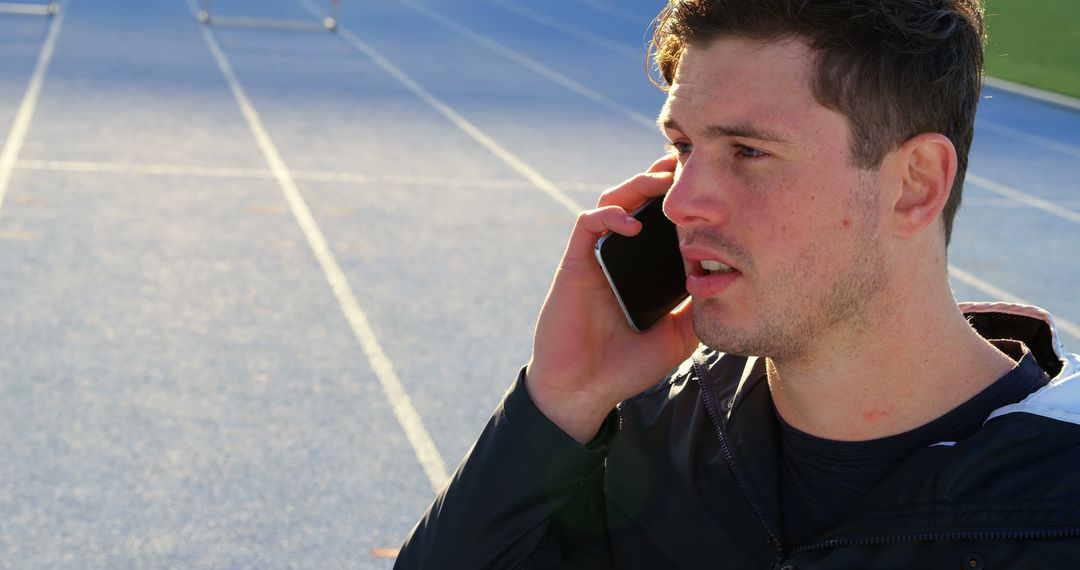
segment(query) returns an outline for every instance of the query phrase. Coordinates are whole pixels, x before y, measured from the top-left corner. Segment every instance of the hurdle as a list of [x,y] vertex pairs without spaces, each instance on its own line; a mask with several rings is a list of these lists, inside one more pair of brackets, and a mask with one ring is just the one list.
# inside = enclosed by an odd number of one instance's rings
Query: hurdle
[[207,26],[211,25],[225,27],[275,29],[297,31],[326,31],[335,32],[337,28],[339,5],[339,0],[331,0],[331,9],[330,16],[326,17],[321,23],[297,20],[290,20],[232,16],[224,17],[213,15],[212,10],[212,0],[201,0],[201,5],[198,15],[199,22]]
[[19,3],[0,2],[0,14],[32,15],[33,16],[53,16],[59,12],[60,7],[58,0],[51,0],[45,4],[18,2]]

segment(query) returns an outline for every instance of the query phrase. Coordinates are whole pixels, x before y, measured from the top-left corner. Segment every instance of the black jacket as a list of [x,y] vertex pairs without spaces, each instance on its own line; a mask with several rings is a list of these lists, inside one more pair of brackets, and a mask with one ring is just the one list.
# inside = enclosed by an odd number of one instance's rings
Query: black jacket
[[946,442],[919,450],[863,498],[848,517],[817,542],[786,553],[778,539],[778,436],[762,361],[703,350],[655,387],[621,404],[589,447],[581,446],[546,419],[529,399],[520,377],[454,476],[406,541],[395,569],[568,568],[679,568],[788,569],[898,568],[995,569],[1080,568],[1080,360],[1062,350],[1044,312],[1034,308],[998,304],[963,306],[984,337],[1022,340],[1053,381],[1022,402],[996,411],[976,434],[961,442]]

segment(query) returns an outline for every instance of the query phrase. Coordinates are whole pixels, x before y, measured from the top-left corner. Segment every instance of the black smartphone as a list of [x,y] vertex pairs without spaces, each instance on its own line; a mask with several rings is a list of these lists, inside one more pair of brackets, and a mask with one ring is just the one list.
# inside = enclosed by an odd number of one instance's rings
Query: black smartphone
[[596,243],[595,254],[630,325],[636,332],[643,332],[676,307],[688,296],[685,286],[686,278],[675,226],[662,212],[662,198],[654,198],[636,209],[630,214],[642,223],[642,230],[632,238],[613,233],[604,234]]

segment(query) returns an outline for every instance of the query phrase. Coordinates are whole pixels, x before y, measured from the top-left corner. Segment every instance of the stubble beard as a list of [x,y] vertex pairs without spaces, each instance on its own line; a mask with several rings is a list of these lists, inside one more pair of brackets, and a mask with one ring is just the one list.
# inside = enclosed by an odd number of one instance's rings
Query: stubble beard
[[822,292],[808,298],[802,289],[807,281],[806,276],[814,274],[813,255],[804,255],[802,264],[780,275],[757,277],[771,280],[766,286],[758,307],[733,309],[751,316],[751,322],[739,327],[726,325],[722,316],[718,318],[710,308],[710,299],[695,304],[693,322],[696,334],[706,346],[727,354],[768,357],[775,362],[802,360],[812,351],[817,339],[843,326],[855,337],[868,327],[873,317],[871,307],[888,280],[874,215],[877,206],[876,191],[864,185],[854,218],[862,221],[854,237],[854,247],[846,256],[846,261],[836,266],[838,270]]

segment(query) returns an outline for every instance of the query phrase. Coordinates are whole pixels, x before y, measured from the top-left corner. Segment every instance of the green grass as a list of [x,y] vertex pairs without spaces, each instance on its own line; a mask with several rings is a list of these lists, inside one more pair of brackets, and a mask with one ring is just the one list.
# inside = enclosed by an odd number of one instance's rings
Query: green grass
[[985,0],[989,41],[986,53],[986,70],[989,75],[1080,98],[1080,0]]

